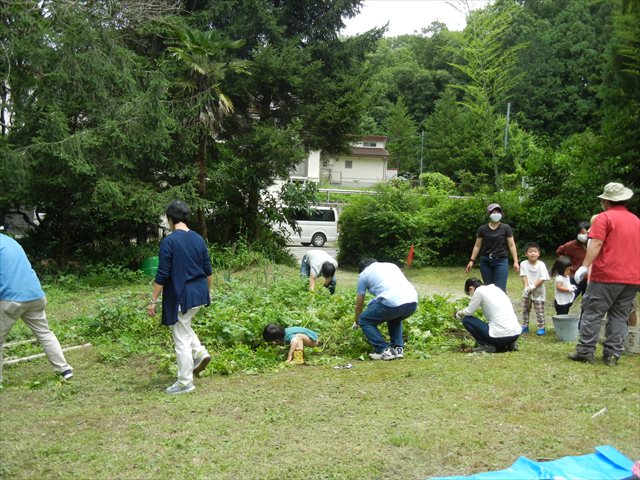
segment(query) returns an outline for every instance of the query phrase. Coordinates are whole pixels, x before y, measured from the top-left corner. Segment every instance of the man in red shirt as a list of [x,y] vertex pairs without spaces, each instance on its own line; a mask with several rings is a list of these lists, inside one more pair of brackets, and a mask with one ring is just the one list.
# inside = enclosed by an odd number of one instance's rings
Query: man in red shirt
[[579,283],[591,265],[591,272],[586,292],[583,297],[580,324],[580,336],[575,353],[568,356],[572,360],[589,363],[594,363],[601,321],[607,313],[608,319],[605,332],[606,338],[603,345],[603,360],[608,365],[615,365],[623,352],[623,342],[627,332],[627,323],[632,307],[633,301],[640,287],[640,219],[626,209],[625,202],[633,196],[633,191],[616,182],[605,185],[604,193],[599,196],[604,213],[599,214],[592,224],[589,234],[590,240],[582,265],[575,274],[575,281]]

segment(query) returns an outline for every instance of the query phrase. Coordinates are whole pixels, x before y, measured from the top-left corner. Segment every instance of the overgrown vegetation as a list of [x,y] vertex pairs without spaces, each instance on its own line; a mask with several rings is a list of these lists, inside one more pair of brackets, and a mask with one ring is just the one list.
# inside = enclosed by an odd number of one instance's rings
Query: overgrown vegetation
[[[320,333],[321,345],[308,357],[311,364],[335,363],[352,358],[364,358],[370,349],[361,332],[352,330],[354,301],[352,292],[340,289],[332,297],[323,289],[317,293],[308,292],[306,282],[279,278],[278,272],[267,267],[263,270],[257,269],[254,279],[232,280],[221,280],[215,287],[215,293],[210,306],[201,310],[194,322],[194,328],[213,357],[208,372],[222,374],[258,372],[281,365],[284,348],[265,344],[262,339],[262,330],[267,323],[275,322],[287,326],[304,326]],[[159,325],[158,319],[149,317],[146,312],[146,297],[134,292],[128,292],[114,297],[98,297],[95,316],[76,318],[59,332],[66,341],[88,341],[94,344],[102,361],[119,364],[134,356],[145,355],[155,359],[162,370],[169,372],[175,369],[172,352],[172,342],[167,328]],[[453,301],[438,295],[421,299],[419,309],[405,324],[413,355],[426,358],[432,351],[459,347],[465,343],[452,334],[460,331],[460,323],[453,320],[453,312],[458,308]]]

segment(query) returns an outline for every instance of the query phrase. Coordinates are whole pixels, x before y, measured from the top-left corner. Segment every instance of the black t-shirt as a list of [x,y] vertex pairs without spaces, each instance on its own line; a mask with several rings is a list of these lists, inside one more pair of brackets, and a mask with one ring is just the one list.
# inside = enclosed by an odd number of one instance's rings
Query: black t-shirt
[[485,256],[491,255],[495,258],[502,258],[507,257],[508,249],[507,238],[513,237],[513,233],[509,225],[502,223],[501,222],[495,230],[491,229],[488,224],[483,224],[478,230],[477,237],[483,239],[482,248],[482,255]]

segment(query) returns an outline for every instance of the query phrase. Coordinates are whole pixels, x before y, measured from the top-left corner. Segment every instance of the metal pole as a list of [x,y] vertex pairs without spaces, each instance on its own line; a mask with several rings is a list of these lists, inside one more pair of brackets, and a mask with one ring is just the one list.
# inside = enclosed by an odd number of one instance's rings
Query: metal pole
[[421,140],[420,161],[420,167],[419,184],[421,188],[422,186],[422,180],[421,176],[423,172],[423,158],[424,138],[424,129],[421,133]]
[[508,144],[509,125],[510,113],[510,109],[511,103],[509,102],[507,106],[506,120],[504,138],[504,143],[505,153],[509,145]]

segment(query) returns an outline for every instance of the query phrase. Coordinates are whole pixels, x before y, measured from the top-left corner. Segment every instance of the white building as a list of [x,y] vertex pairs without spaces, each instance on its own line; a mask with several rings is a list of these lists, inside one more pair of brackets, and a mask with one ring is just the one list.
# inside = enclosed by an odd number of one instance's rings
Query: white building
[[350,187],[359,186],[369,186],[386,181],[397,176],[397,170],[389,168],[388,161],[389,154],[385,148],[387,140],[387,136],[363,136],[352,143],[349,154],[333,155],[318,151],[311,151],[308,158],[301,162],[291,174],[289,180],[319,182],[336,186]]

